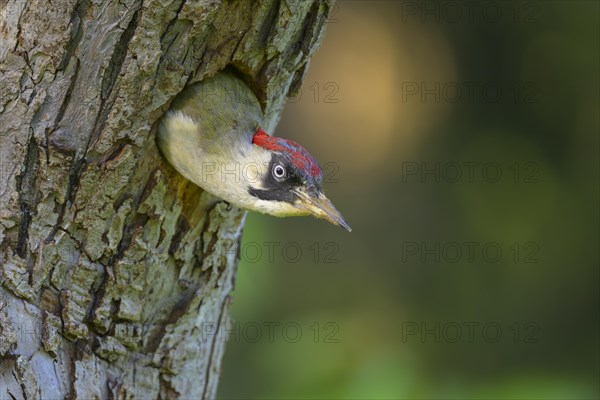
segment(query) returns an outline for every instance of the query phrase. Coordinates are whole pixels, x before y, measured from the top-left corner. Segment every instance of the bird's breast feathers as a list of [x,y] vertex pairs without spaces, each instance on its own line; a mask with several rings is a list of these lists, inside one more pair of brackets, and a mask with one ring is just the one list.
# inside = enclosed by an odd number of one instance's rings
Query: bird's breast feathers
[[[192,118],[180,111],[171,111],[165,117],[159,129],[158,138],[164,155],[174,168],[186,178],[207,191],[227,201],[243,208],[264,212],[272,212],[274,205],[270,202],[263,202],[248,194],[249,188],[264,189],[263,177],[267,175],[272,154],[258,146],[251,144],[251,134],[239,135],[240,139],[249,138],[248,143],[240,143],[221,148],[211,148],[202,142],[203,138],[200,125]],[[284,215],[299,213],[297,209],[285,204],[281,204],[279,214]]]

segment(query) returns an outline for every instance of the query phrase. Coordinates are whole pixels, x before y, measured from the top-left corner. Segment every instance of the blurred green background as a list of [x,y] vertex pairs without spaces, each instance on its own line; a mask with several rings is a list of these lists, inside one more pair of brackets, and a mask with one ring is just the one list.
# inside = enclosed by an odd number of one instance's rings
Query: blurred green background
[[483,2],[404,2],[338,1],[329,21],[324,41],[312,62],[300,95],[289,101],[276,134],[302,143],[320,162],[327,174],[326,191],[354,228],[352,234],[312,218],[279,219],[252,213],[248,214],[233,305],[234,320],[223,366],[219,394],[220,398],[472,398],[567,399],[599,397],[599,145],[600,3],[596,1]]

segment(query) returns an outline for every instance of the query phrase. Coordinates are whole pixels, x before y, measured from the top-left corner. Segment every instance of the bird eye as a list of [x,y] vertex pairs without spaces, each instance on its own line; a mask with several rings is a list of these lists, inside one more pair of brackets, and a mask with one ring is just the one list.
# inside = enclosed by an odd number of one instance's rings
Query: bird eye
[[281,165],[278,164],[274,166],[273,170],[273,174],[276,179],[280,180],[284,178],[286,174],[286,172],[285,168]]

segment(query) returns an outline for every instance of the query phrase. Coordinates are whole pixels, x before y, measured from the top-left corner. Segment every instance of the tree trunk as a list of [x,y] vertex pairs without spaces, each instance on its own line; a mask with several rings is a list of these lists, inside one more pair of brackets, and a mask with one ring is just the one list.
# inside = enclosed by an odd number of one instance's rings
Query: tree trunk
[[0,399],[117,398],[215,398],[224,345],[217,331],[229,318],[229,305],[236,273],[239,241],[246,213],[212,197],[179,175],[161,156],[155,143],[157,121],[186,84],[199,81],[227,67],[236,69],[260,99],[267,129],[274,128],[286,97],[297,94],[309,61],[321,38],[332,1],[304,0],[235,1],[149,0],[0,0],[0,365]]

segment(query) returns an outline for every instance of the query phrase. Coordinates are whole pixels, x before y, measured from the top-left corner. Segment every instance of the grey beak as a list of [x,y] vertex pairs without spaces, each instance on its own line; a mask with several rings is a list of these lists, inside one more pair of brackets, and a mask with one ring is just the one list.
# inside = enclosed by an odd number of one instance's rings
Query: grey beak
[[335,207],[329,199],[321,192],[320,192],[315,196],[308,193],[305,190],[299,189],[295,191],[300,199],[299,207],[308,211],[315,217],[324,219],[335,225],[342,227],[351,233],[352,229],[339,211]]

